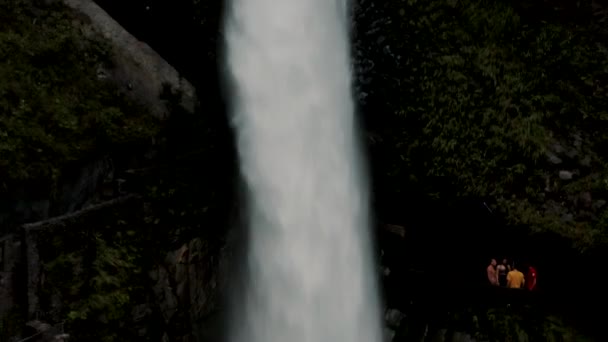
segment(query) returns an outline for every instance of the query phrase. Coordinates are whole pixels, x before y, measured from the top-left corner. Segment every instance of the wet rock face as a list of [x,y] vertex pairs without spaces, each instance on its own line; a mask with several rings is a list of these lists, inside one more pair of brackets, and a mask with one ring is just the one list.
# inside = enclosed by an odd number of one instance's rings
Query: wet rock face
[[168,336],[181,335],[180,340],[184,341],[193,339],[200,341],[204,337],[198,336],[207,333],[209,322],[218,310],[222,309],[222,304],[225,290],[228,286],[227,268],[230,258],[229,252],[232,246],[228,245],[218,248],[218,242],[195,238],[167,255],[165,263],[149,274],[155,283],[153,288],[158,306],[169,331]]

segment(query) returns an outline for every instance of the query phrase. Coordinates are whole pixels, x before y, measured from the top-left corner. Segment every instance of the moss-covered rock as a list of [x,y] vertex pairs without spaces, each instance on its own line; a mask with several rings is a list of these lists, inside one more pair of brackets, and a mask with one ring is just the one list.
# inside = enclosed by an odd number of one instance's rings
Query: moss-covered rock
[[106,154],[133,144],[146,143],[157,133],[158,122],[147,114],[146,110],[119,93],[115,87],[99,78],[97,72],[99,66],[109,61],[108,48],[102,41],[88,38],[72,25],[73,13],[58,3],[40,8],[23,0],[7,0],[0,15],[0,180],[0,192],[5,193],[25,183],[37,181],[43,193],[51,193],[64,168],[71,163],[97,155]]

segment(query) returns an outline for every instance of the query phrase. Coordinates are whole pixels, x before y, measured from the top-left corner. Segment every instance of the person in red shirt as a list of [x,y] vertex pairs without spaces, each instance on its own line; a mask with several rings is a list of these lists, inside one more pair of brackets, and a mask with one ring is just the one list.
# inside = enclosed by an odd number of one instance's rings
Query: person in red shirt
[[529,265],[528,270],[526,277],[525,284],[525,285],[528,290],[532,291],[536,289],[537,281],[537,272],[535,268]]

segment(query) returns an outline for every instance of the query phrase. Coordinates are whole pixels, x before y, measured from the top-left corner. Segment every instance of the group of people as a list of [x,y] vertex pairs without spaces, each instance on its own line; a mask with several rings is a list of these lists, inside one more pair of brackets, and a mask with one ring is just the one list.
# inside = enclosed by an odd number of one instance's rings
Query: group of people
[[491,259],[490,265],[487,268],[487,277],[490,284],[494,286],[504,287],[514,289],[519,289],[536,290],[536,285],[537,273],[535,268],[529,265],[526,276],[516,267],[515,263],[509,264],[507,259],[503,259],[502,263],[498,264],[496,259]]

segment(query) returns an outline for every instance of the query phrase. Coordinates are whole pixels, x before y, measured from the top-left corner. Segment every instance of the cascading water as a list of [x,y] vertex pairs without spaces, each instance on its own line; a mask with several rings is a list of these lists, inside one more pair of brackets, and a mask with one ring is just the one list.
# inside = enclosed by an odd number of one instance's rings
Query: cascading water
[[227,12],[226,23],[227,63],[232,83],[233,125],[236,131],[242,173],[249,192],[249,243],[247,257],[247,283],[242,303],[234,310],[230,341],[237,342],[379,342],[381,337],[379,301],[368,229],[369,221],[367,185],[358,147],[351,88],[348,0],[232,0]]

